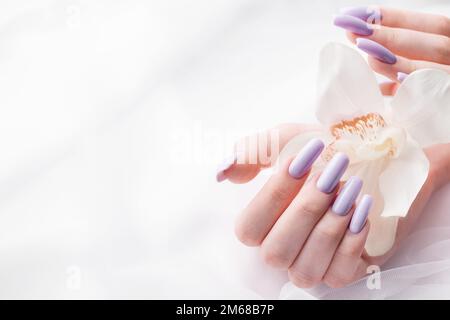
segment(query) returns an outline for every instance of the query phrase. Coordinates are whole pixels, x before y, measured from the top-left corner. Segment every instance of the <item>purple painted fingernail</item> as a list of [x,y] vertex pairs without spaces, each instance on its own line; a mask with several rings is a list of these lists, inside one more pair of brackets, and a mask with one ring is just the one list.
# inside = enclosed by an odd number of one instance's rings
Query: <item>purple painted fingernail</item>
[[364,21],[349,15],[339,15],[335,17],[334,21],[334,25],[335,25],[344,29],[352,32],[359,35],[363,35],[367,36],[372,34],[373,32],[372,27],[369,25]]
[[397,75],[397,79],[400,83],[404,81],[404,79],[409,75],[407,74],[402,72],[398,72]]
[[349,229],[351,232],[356,234],[360,232],[363,228],[365,224],[373,202],[373,198],[369,195],[365,194],[361,199],[356,208],[351,220],[350,224]]
[[302,177],[311,167],[314,162],[318,157],[324,148],[324,143],[319,139],[312,139],[306,144],[291,163],[289,167],[289,174],[293,177],[298,179]]
[[345,154],[341,153],[336,153],[325,168],[321,174],[318,180],[316,185],[319,190],[325,193],[329,193],[333,191],[336,186],[339,182],[347,167],[349,163],[349,158]]
[[395,64],[397,62],[397,58],[393,53],[383,46],[376,42],[365,38],[356,38],[357,47],[371,56],[385,63],[391,64]]
[[235,155],[228,157],[217,167],[216,174],[216,181],[219,182],[226,180],[225,171],[229,169],[236,161],[237,160],[237,156]]
[[346,215],[352,206],[358,195],[362,187],[363,183],[361,179],[355,176],[351,176],[347,181],[342,189],[339,193],[332,207],[332,211],[337,214],[342,216]]
[[380,8],[375,6],[356,6],[354,7],[347,7],[340,9],[340,13],[345,15],[349,15],[367,22],[370,23],[378,23],[380,22],[382,17]]

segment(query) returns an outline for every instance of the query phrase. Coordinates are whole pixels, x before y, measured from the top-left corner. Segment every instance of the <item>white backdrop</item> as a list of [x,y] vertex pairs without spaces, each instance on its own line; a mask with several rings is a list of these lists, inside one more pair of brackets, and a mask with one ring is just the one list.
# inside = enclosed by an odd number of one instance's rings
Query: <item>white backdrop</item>
[[[283,122],[313,122],[314,89],[318,52],[327,41],[345,41],[344,32],[332,26],[332,16],[343,6],[368,3],[363,1],[227,0],[166,1],[0,0],[0,298],[310,298],[357,298],[367,294],[369,298],[407,297],[450,297],[450,247],[449,186],[434,198],[420,224],[421,229],[387,268],[383,290],[369,292],[361,285],[335,292],[322,287],[308,293],[290,286],[284,273],[263,266],[256,249],[242,247],[233,236],[233,218],[268,177],[264,174],[249,185],[216,184],[215,168],[236,137]],[[421,9],[425,4],[432,10],[449,12],[449,1],[372,1],[372,3]],[[403,275],[401,282],[395,272]]]

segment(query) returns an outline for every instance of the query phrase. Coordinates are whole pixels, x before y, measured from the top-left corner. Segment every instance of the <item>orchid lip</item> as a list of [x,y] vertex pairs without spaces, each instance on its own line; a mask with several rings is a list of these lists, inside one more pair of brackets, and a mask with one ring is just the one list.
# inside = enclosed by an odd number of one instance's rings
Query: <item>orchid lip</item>
[[399,153],[405,140],[405,133],[403,129],[390,126],[380,114],[376,113],[369,113],[364,115],[340,121],[330,127],[330,132],[332,137],[332,141],[327,147],[324,154],[324,158],[328,160],[337,152],[343,152],[348,154],[352,163],[358,163],[361,161],[366,161],[375,160],[387,157],[396,157]]

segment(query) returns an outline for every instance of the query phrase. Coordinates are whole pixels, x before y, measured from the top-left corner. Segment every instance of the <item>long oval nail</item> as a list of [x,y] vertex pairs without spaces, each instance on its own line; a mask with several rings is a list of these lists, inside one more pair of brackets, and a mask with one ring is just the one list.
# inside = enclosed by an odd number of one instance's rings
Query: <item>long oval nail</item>
[[377,22],[381,21],[382,17],[380,8],[379,8],[375,6],[355,6],[353,7],[346,7],[341,9],[340,12],[341,14],[353,16],[354,17],[371,23],[373,22]]
[[402,72],[398,72],[397,75],[397,79],[400,83],[404,81],[404,79],[409,75],[407,74]]
[[300,178],[309,170],[324,148],[324,143],[319,139],[312,139],[302,148],[295,158],[291,163],[289,167],[289,173],[292,177],[296,178]]
[[341,153],[336,153],[325,168],[321,174],[318,180],[316,185],[319,190],[325,193],[329,193],[332,192],[339,182],[341,178],[348,166],[349,162],[349,158],[345,154]]
[[233,156],[228,157],[217,167],[216,174],[216,180],[217,182],[221,182],[227,179],[225,175],[225,171],[229,169],[234,164],[236,163],[237,157],[236,155],[231,155]]
[[391,64],[395,64],[397,62],[397,58],[393,53],[383,46],[376,42],[365,38],[356,38],[357,47],[371,56],[385,63]]
[[368,196],[367,194],[362,197],[357,206],[351,220],[349,228],[350,231],[355,234],[359,233],[363,228],[365,224],[373,202],[373,198],[369,195]]
[[372,27],[364,21],[349,15],[339,15],[335,17],[334,21],[334,25],[335,25],[353,33],[360,35],[369,36],[367,35],[372,35],[373,31]]
[[362,180],[355,176],[351,176],[347,181],[342,189],[339,193],[332,207],[332,211],[337,214],[343,216],[347,214],[353,205],[353,204],[358,196],[363,184]]

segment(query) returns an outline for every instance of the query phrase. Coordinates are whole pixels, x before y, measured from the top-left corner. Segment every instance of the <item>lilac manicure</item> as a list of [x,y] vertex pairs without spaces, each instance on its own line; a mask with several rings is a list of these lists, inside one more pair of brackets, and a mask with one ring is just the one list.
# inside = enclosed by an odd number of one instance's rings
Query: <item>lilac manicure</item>
[[380,22],[382,17],[381,12],[379,8],[374,6],[358,6],[354,7],[350,7],[342,8],[339,13],[346,15],[349,15],[367,22],[370,23],[376,22]]
[[317,181],[316,185],[319,190],[325,193],[329,193],[332,192],[339,182],[347,167],[349,163],[349,158],[345,154],[341,153],[336,153],[325,168]]
[[397,79],[400,83],[404,81],[404,79],[409,75],[407,74],[402,72],[398,72],[397,75]]
[[395,64],[397,62],[397,58],[396,57],[393,53],[383,46],[374,41],[364,38],[358,38],[357,40],[356,38],[357,47],[371,56],[385,63],[391,64]]
[[334,203],[332,207],[332,211],[337,214],[342,216],[346,215],[351,208],[359,193],[362,187],[363,183],[361,179],[355,176],[351,176],[348,180],[340,192]]
[[225,171],[229,169],[236,161],[238,156],[234,155],[230,157],[228,157],[217,167],[216,176],[216,181],[219,182],[226,180]]
[[297,155],[291,163],[289,167],[289,174],[293,177],[298,179],[302,177],[311,167],[314,162],[318,157],[324,148],[324,143],[319,139],[313,139],[308,142]]
[[351,220],[349,228],[350,231],[355,234],[359,233],[363,228],[367,219],[371,207],[373,202],[373,198],[369,195],[368,196],[367,194],[362,197],[357,206]]
[[372,34],[373,32],[372,27],[364,21],[349,15],[339,15],[335,17],[334,21],[334,25],[335,25],[349,31],[359,35],[362,35],[367,36]]

